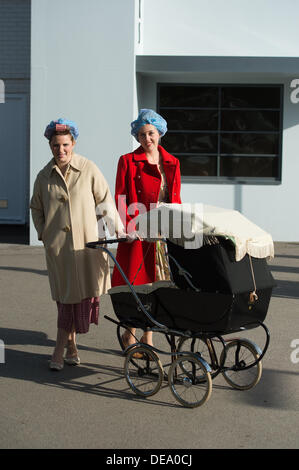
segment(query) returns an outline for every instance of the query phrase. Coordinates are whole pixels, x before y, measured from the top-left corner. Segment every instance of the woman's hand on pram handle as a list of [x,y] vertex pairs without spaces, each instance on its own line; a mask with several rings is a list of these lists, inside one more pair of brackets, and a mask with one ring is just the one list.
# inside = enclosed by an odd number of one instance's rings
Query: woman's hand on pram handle
[[137,240],[141,240],[141,238],[137,232],[135,231],[125,234],[128,243],[131,243]]
[[139,236],[138,232],[134,231],[128,232],[130,233],[126,233],[123,231],[118,231],[120,232],[116,232],[117,239],[123,241],[127,241],[128,243],[132,243],[132,242],[137,240],[141,240],[140,236]]
[[107,245],[122,242],[126,242],[127,240],[127,238],[123,237],[121,238],[117,238],[104,240],[100,239],[96,241],[87,243],[84,245],[88,248],[94,248],[92,249],[101,248],[105,248],[105,245]]
[[96,241],[87,243],[84,245],[88,248],[99,248],[105,245],[107,245],[122,242],[132,243],[133,241],[141,239],[137,232],[132,232],[128,234],[124,232],[118,232],[120,233],[116,233],[116,238],[110,239],[100,239]]

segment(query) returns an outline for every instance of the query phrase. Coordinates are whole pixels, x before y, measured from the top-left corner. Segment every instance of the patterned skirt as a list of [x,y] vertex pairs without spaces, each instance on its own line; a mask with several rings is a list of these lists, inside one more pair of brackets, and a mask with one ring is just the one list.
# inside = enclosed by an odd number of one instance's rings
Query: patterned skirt
[[98,325],[99,309],[99,297],[94,297],[92,298],[88,298],[83,300],[79,303],[75,304],[64,304],[57,301],[58,312],[57,327],[63,329],[68,332],[70,332],[74,329],[76,333],[82,334],[89,332],[89,325],[92,323]]

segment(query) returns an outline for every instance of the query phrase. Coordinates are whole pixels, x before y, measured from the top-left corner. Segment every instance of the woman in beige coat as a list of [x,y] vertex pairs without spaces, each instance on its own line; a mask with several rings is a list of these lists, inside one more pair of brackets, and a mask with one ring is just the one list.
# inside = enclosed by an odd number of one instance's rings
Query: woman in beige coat
[[[75,365],[80,363],[76,343],[76,333],[88,333],[90,323],[98,324],[99,296],[110,288],[110,276],[107,255],[101,250],[91,250],[85,247],[85,243],[97,240],[99,236],[96,211],[98,215],[103,216],[107,224],[123,237],[123,228],[106,180],[96,165],[73,151],[78,134],[77,125],[71,121],[60,119],[49,123],[44,134],[48,140],[54,158],[39,172],[36,179],[30,206],[33,220],[38,236],[44,245],[52,298],[58,303],[58,328],[56,345],[49,367],[54,370],[62,370],[64,362]],[[66,357],[63,358],[65,345],[67,348]]]

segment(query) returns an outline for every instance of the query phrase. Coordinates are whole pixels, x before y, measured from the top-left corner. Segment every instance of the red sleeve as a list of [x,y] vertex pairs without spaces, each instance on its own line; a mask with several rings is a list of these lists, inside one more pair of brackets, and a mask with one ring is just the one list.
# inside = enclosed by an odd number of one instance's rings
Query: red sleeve
[[178,197],[178,203],[181,204],[181,178],[180,167],[180,163],[178,159],[177,162],[175,175],[175,179],[177,187],[177,192],[176,190]]
[[128,179],[128,165],[126,160],[124,157],[120,157],[118,164],[116,179],[115,190],[115,203],[122,221],[125,227],[126,228],[132,217],[128,213],[128,187],[127,183]]

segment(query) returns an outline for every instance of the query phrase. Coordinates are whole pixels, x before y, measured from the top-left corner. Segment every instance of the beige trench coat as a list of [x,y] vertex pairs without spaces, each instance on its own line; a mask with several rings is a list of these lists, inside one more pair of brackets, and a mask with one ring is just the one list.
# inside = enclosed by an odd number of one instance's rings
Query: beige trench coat
[[68,304],[78,303],[87,298],[98,296],[106,292],[110,287],[110,277],[108,257],[102,250],[85,248],[85,243],[98,240],[98,230],[96,213],[102,215],[105,210],[105,221],[118,231],[123,228],[107,183],[103,175],[94,163],[79,155],[74,153],[70,163],[70,171],[66,182],[53,158],[40,172],[36,179],[30,205],[33,221],[38,234],[38,239],[43,241],[45,249],[50,286],[53,300]]

